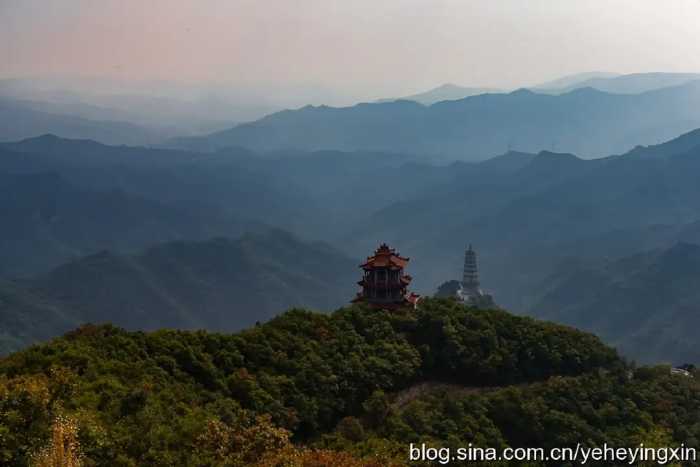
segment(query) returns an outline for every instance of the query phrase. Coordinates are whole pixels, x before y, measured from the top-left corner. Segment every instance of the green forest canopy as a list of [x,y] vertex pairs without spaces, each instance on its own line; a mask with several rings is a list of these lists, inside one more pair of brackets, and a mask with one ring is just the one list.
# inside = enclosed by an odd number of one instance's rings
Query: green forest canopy
[[[470,309],[446,299],[427,299],[417,308],[388,313],[354,305],[327,315],[296,309],[266,323],[233,335],[165,330],[150,333],[125,331],[110,325],[86,325],[50,343],[35,346],[0,360],[0,464],[27,465],[31,454],[45,446],[53,420],[59,415],[75,420],[86,465],[253,465],[266,452],[313,448],[315,459],[338,450],[348,457],[341,465],[353,465],[349,459],[383,458],[378,465],[405,464],[408,443],[420,441],[446,445],[464,445],[472,441],[485,446],[559,446],[579,442],[595,446],[605,441],[626,447],[644,441],[693,446],[700,438],[700,388],[694,379],[669,375],[668,368],[633,368],[594,336],[563,326],[501,312]],[[397,403],[400,396],[421,385],[427,389]],[[240,451],[241,439],[251,451]]]

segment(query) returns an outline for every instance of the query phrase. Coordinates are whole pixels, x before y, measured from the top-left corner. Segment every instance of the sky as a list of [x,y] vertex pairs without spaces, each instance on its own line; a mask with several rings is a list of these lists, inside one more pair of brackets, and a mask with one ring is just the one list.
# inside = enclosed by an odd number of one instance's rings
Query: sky
[[637,72],[656,71],[700,72],[700,0],[267,0],[0,0],[0,77],[55,76],[91,76],[130,81],[172,81],[196,85],[255,86],[320,89],[357,98],[391,97],[410,94],[448,82],[461,85],[506,88],[528,86],[569,74],[587,71]]

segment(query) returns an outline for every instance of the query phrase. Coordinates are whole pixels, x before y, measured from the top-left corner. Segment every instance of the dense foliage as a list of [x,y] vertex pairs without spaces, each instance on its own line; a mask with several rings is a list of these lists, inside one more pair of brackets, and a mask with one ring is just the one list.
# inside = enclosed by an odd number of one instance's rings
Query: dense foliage
[[[501,311],[467,309],[449,300],[429,299],[417,309],[388,313],[356,306],[327,315],[295,309],[271,321],[234,335],[164,330],[151,333],[130,332],[111,326],[86,325],[48,344],[36,346],[0,361],[0,463],[25,466],[33,453],[43,452],[56,417],[67,417],[79,426],[79,442],[85,465],[254,465],[276,465],[294,458],[298,465],[385,465],[405,462],[406,443],[421,439],[455,443],[473,439],[494,446],[569,442],[581,433],[589,443],[614,435],[615,440],[633,440],[652,432],[688,442],[698,439],[696,422],[700,392],[691,382],[671,379],[651,370],[628,381],[625,364],[595,337],[566,327],[513,316]],[[435,394],[431,385],[448,387],[446,395]],[[428,384],[429,390],[411,396],[413,389]]]
[[[406,456],[408,443],[423,443],[436,447],[448,447],[453,450],[470,445],[500,449],[508,446],[516,448],[542,447],[546,449],[577,446],[600,447],[604,445],[634,449],[642,443],[648,447],[698,446],[700,439],[700,386],[695,379],[672,376],[666,367],[642,369],[630,375],[624,373],[592,374],[575,377],[555,377],[541,383],[480,390],[441,385],[429,388],[402,404],[388,405],[380,424],[364,420],[360,436],[355,436],[342,426],[324,439],[324,444],[357,453],[372,452],[380,445],[384,451]],[[491,462],[486,465],[511,465]]]

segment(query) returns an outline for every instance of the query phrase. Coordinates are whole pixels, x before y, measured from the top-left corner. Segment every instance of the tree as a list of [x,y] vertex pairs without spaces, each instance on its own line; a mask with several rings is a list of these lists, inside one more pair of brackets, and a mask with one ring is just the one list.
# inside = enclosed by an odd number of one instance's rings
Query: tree
[[82,464],[82,458],[78,436],[78,425],[71,419],[63,416],[59,416],[54,420],[51,430],[51,438],[49,444],[38,452],[32,458],[32,465],[35,467],[80,467]]

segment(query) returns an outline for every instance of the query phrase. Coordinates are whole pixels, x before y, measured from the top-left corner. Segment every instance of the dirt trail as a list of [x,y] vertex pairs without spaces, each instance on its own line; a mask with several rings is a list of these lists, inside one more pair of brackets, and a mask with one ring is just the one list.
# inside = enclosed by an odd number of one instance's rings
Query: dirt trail
[[479,394],[504,388],[505,387],[482,387],[462,386],[457,384],[445,383],[433,381],[429,381],[416,384],[397,393],[391,405],[392,409],[401,409],[414,400],[432,392],[440,391],[444,391],[454,395],[461,396],[471,394]]

